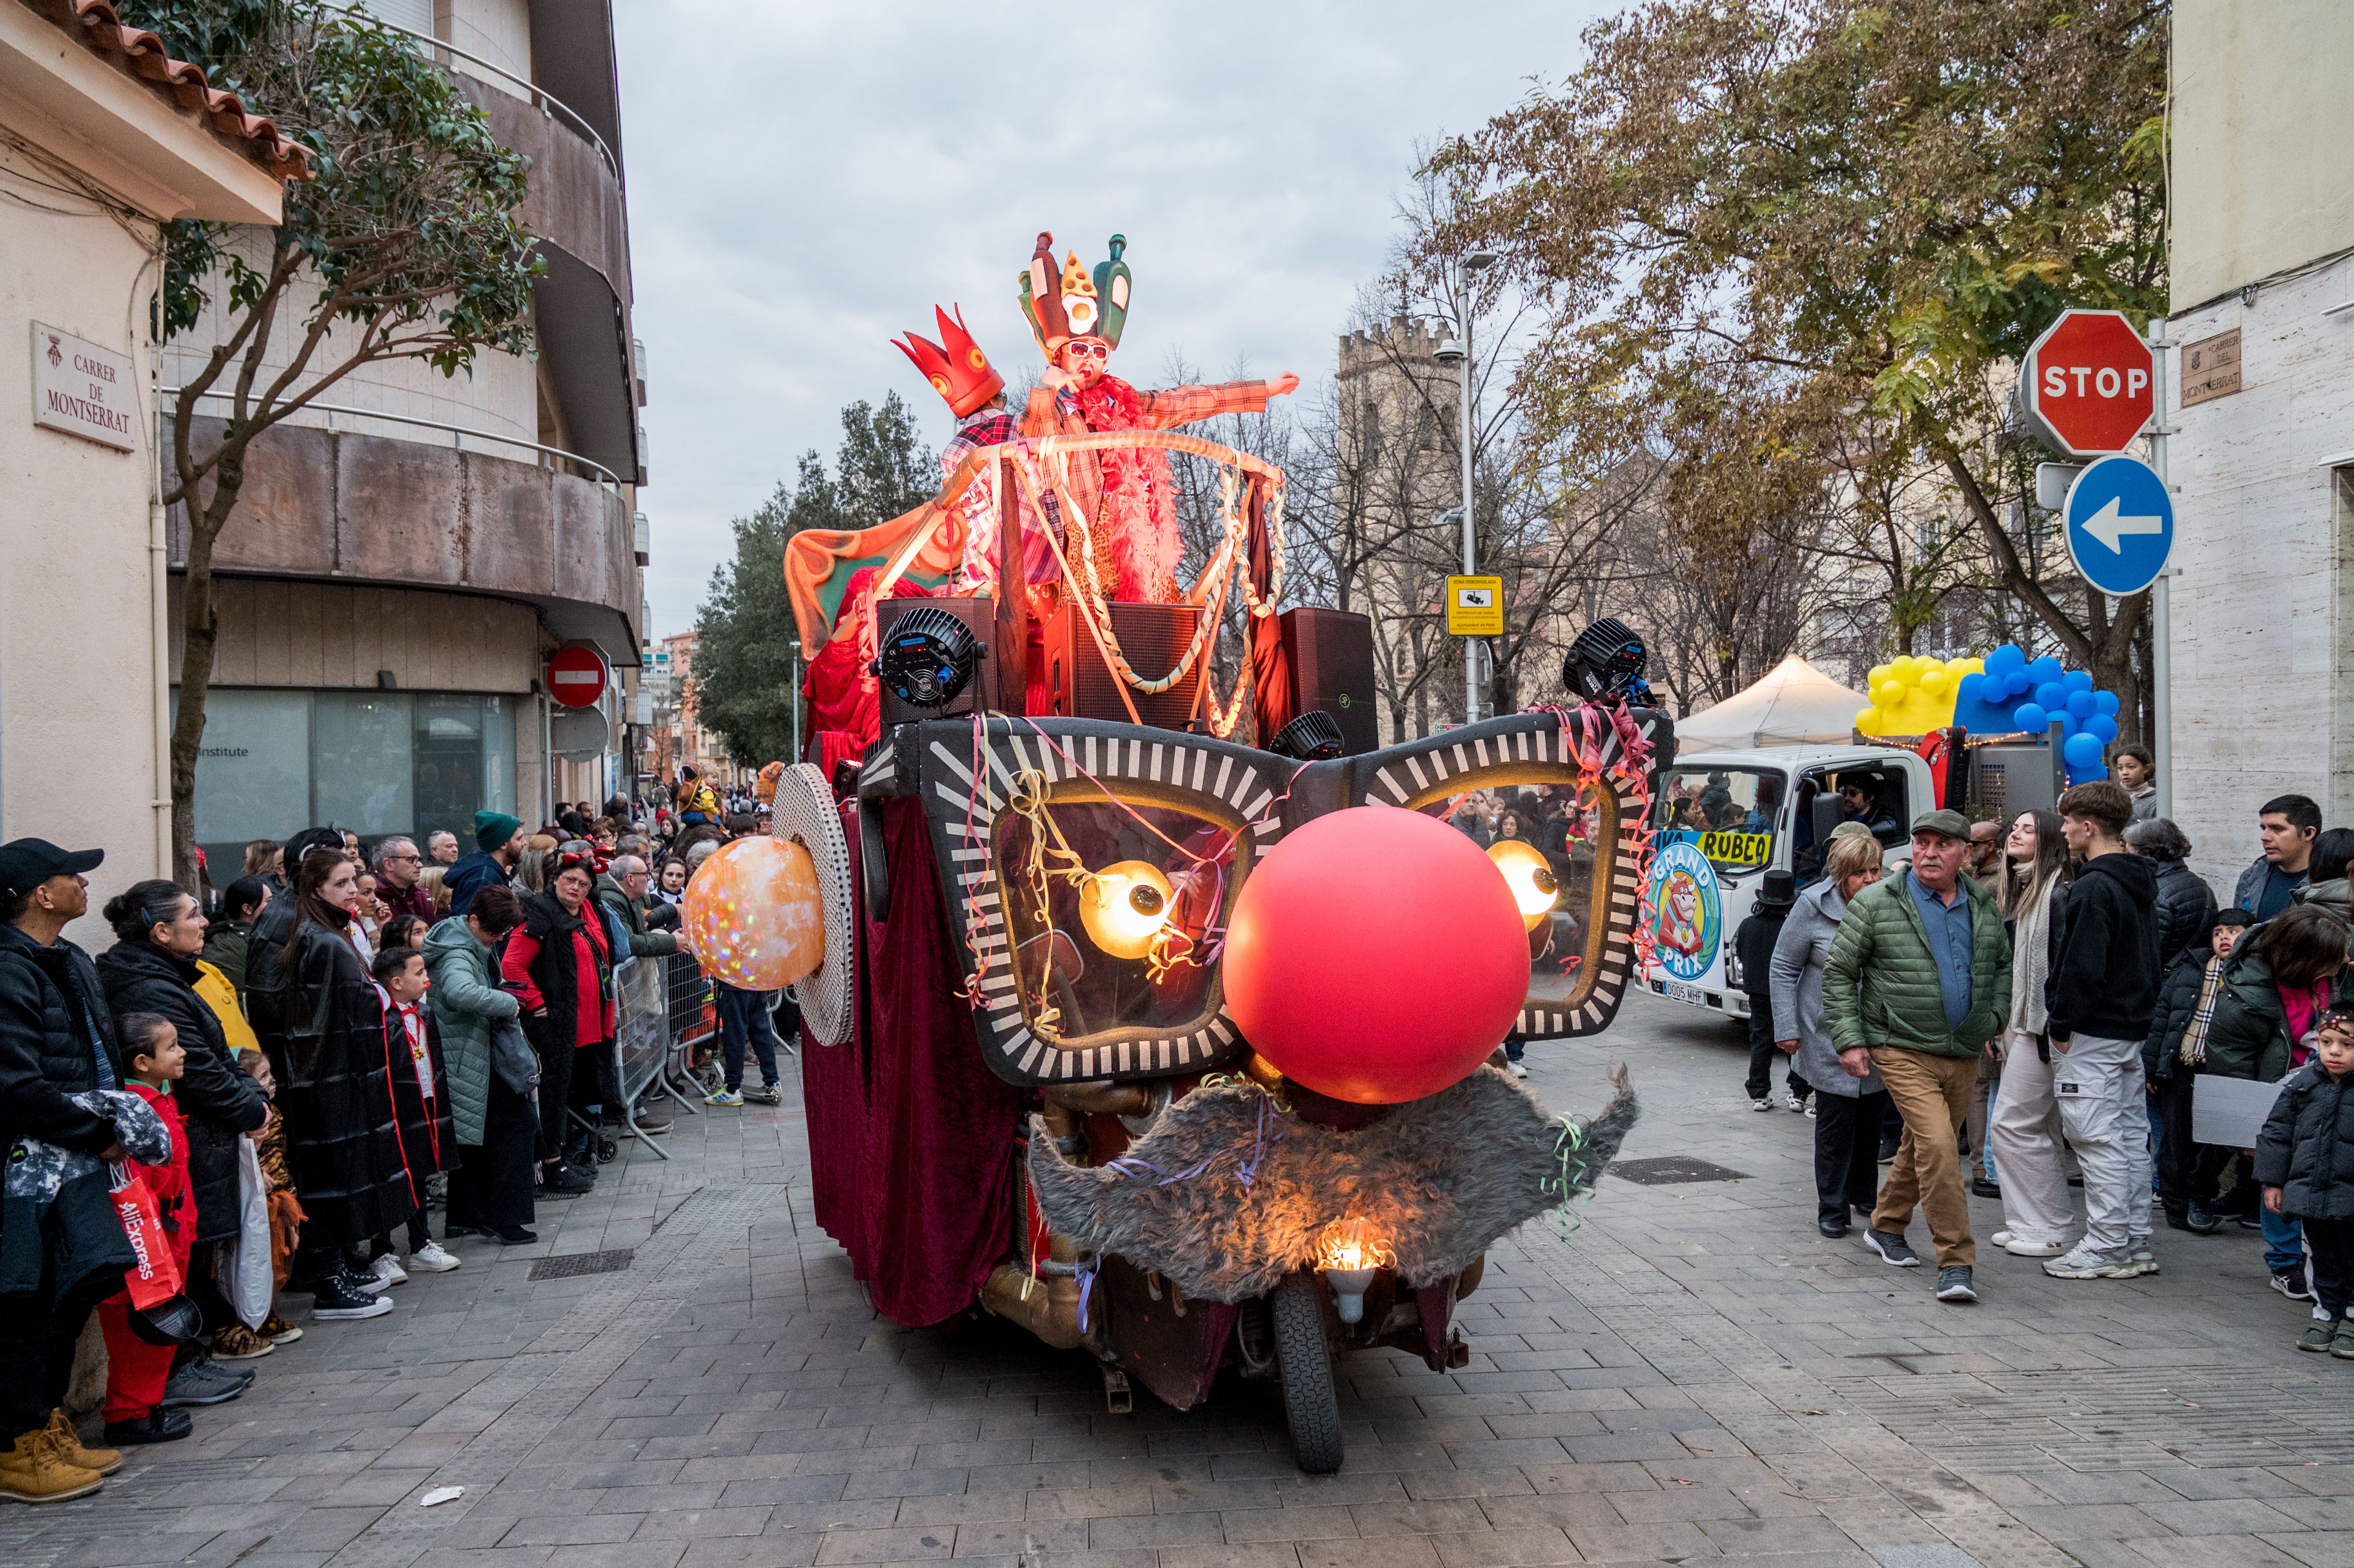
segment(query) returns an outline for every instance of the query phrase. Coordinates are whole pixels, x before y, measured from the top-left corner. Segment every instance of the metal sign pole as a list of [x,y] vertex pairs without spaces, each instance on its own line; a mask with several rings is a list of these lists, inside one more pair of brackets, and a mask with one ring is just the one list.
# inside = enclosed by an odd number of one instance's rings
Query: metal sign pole
[[[1462,484],[1462,572],[1467,577],[1477,573],[1473,493],[1474,489],[1473,438],[1474,423],[1473,378],[1476,363],[1472,349],[1469,269],[1458,274],[1462,292],[1458,299],[1458,317],[1464,353],[1460,379]],[[1474,642],[1467,640],[1463,648],[1466,669],[1466,725],[1477,723],[1479,719],[1478,651]]]
[[[2150,736],[2157,815],[2171,820],[2170,669],[2170,576],[2173,569],[2170,560],[2152,584],[2152,732]],[[2168,439],[2164,319],[2151,321],[2148,341],[2152,355],[2153,421],[2151,430],[2151,464],[2162,486],[2171,494],[2168,463]]]
[[802,678],[801,664],[802,649],[800,641],[796,640],[790,643],[793,654],[792,700],[793,720],[793,754],[796,764],[804,760],[802,738],[801,697]]

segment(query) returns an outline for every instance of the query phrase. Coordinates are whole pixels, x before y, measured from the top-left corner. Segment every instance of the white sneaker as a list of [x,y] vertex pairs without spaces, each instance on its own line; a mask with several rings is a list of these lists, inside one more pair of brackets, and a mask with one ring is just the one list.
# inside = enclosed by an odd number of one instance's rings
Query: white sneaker
[[387,1287],[406,1283],[409,1277],[396,1255],[387,1254],[376,1259],[369,1271],[372,1276]]
[[1528,1071],[1521,1062],[1510,1062],[1509,1066],[1513,1077],[1520,1079],[1526,1079],[1530,1076]]
[[461,1267],[461,1260],[445,1250],[438,1241],[429,1240],[425,1245],[408,1255],[407,1262],[408,1266],[428,1273],[446,1272]]
[[2155,1256],[2150,1235],[2130,1237],[2125,1266],[2115,1277],[2133,1277],[2159,1273],[2159,1266]]
[[2001,1233],[1995,1243],[2012,1255],[2033,1259],[2056,1258],[2069,1251],[2067,1244],[2056,1242],[2039,1242]]
[[1794,1113],[1803,1113],[1807,1107],[1807,1102],[1800,1099],[1795,1091],[1786,1089],[1785,1101],[1786,1108]]
[[1755,1099],[1752,1103],[1752,1110],[1757,1112],[1769,1112],[1775,1108],[1772,1099],[1768,1097]]
[[2081,1244],[2065,1255],[2047,1261],[2042,1267],[2049,1277],[2065,1279],[2087,1279],[2125,1277],[2131,1266],[2130,1258],[2124,1254],[2109,1255],[2085,1249]]
[[1818,1109],[1816,1100],[1810,1097],[1805,1105],[1804,1113],[1806,1117],[1811,1119],[1818,1119]]
[[1989,1245],[1999,1248],[2007,1248],[2013,1238],[2012,1234],[2007,1230],[1998,1230],[1989,1238]]

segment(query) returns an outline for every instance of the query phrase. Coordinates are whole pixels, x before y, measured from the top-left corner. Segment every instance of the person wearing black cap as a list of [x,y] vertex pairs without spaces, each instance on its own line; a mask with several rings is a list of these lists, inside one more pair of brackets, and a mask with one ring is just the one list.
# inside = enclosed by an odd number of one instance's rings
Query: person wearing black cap
[[[1745,1090],[1755,1112],[1772,1111],[1771,1067],[1777,1054],[1777,1034],[1771,1002],[1770,962],[1785,922],[1796,901],[1795,879],[1789,870],[1776,869],[1765,872],[1751,912],[1741,923],[1734,935],[1734,952],[1741,972],[1740,982],[1749,1002],[1747,1024],[1750,1055]],[[1787,1072],[1787,1092],[1790,1110],[1803,1111],[1806,1086],[1793,1062]]]
[[[67,925],[88,911],[87,873],[102,863],[103,851],[68,852],[44,840],[27,838],[0,846],[0,1153],[28,1139],[60,1150],[122,1159],[112,1122],[74,1103],[69,1096],[121,1086],[124,1076],[110,1013],[92,960],[61,934]],[[50,1294],[60,1244],[43,1228],[37,1244],[43,1286],[38,1291],[0,1295],[0,1345],[7,1346],[11,1372],[0,1381],[0,1498],[31,1503],[61,1500],[99,1489],[101,1476],[122,1463],[118,1452],[82,1448],[62,1410],[78,1339],[90,1303],[60,1304]]]

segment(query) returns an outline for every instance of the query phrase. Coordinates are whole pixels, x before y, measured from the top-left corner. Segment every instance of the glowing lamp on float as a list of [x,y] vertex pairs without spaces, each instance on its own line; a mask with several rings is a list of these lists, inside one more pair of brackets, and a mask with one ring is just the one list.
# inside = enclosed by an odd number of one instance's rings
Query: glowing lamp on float
[[1502,1040],[1524,1004],[1529,979],[1527,928],[1512,892],[1491,861],[1460,832],[1417,811],[1369,805],[1329,813],[1284,836],[1250,871],[1235,900],[1224,948],[1222,978],[1228,1007],[1253,1048],[1288,1077],[1328,1097],[1362,1104],[1401,1104],[1436,1093],[1469,1076]]
[[1146,957],[1166,925],[1172,899],[1172,885],[1160,868],[1141,860],[1119,862],[1093,874],[1080,885],[1079,919],[1089,938],[1099,949],[1115,958],[1131,959]]
[[1394,1255],[1374,1232],[1369,1220],[1354,1216],[1332,1222],[1319,1234],[1317,1266],[1334,1292],[1338,1316],[1344,1324],[1356,1324],[1363,1318],[1363,1296],[1380,1268],[1394,1265]]
[[764,991],[779,990],[813,973],[826,957],[823,906],[810,851],[796,841],[748,836],[719,846],[694,873],[683,895],[681,930],[685,945],[706,972],[737,989]]
[[1526,842],[1519,840],[1500,840],[1489,847],[1485,853],[1503,875],[1522,916],[1525,929],[1532,932],[1543,923],[1558,901],[1559,883],[1543,855]]

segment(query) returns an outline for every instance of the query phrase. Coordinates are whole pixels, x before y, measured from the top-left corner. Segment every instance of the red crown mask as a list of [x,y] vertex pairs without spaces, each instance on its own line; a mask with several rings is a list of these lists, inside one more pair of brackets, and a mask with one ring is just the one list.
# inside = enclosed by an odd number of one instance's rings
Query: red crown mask
[[987,403],[1002,389],[1004,383],[961,323],[960,306],[954,318],[936,306],[936,321],[945,347],[911,332],[894,343],[910,359],[960,420]]

